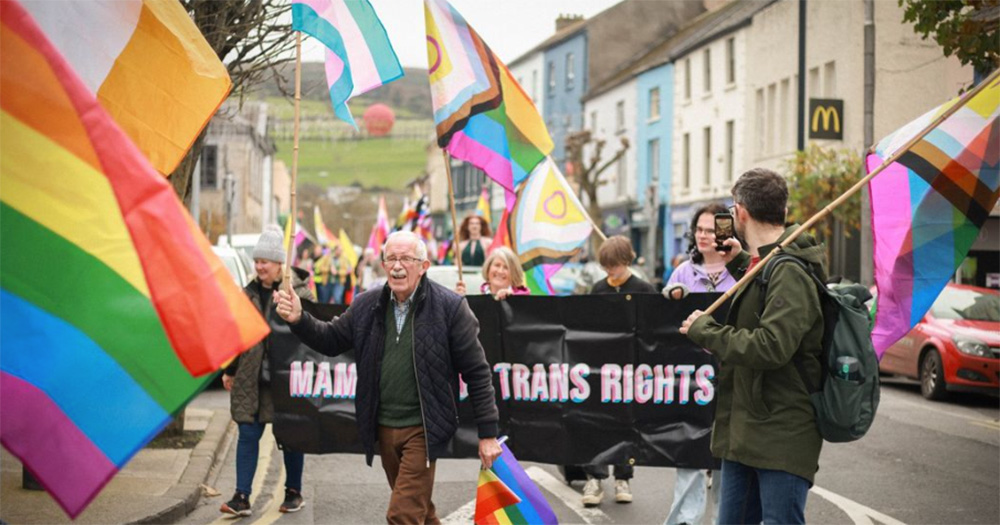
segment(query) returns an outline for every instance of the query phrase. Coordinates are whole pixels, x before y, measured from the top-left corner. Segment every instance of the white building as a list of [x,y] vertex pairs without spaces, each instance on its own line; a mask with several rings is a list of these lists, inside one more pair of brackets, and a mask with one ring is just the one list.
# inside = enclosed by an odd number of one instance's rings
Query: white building
[[544,69],[544,53],[540,50],[528,52],[511,62],[508,67],[513,77],[521,86],[532,100],[540,115],[544,115],[543,109],[544,99],[543,73]]
[[[629,235],[632,218],[630,211],[636,206],[637,184],[636,170],[637,162],[636,133],[637,129],[636,122],[638,106],[637,97],[637,81],[635,76],[630,76],[621,83],[584,100],[584,127],[592,133],[592,140],[585,150],[583,157],[584,164],[588,166],[598,141],[604,141],[601,165],[621,150],[623,138],[630,145],[622,158],[602,174],[600,180],[606,183],[598,188],[597,199],[604,213],[604,221],[600,226],[606,235]],[[584,194],[581,199],[585,205],[589,205]]]

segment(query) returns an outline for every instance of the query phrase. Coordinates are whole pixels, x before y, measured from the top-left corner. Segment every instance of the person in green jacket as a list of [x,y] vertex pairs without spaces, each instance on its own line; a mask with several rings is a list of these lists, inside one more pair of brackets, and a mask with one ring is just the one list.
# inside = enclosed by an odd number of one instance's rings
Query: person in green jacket
[[[816,474],[822,442],[807,389],[795,365],[799,362],[815,384],[819,384],[821,372],[820,355],[824,325],[819,296],[813,280],[799,265],[786,263],[775,268],[764,298],[756,279],[741,288],[734,296],[724,325],[696,310],[683,322],[680,332],[716,355],[721,363],[716,401],[717,408],[712,440],[712,454],[722,459],[722,496],[717,523],[804,523],[805,500]],[[760,259],[786,239],[795,227],[784,227],[788,191],[784,178],[769,170],[757,168],[744,173],[732,188],[737,235],[747,243],[747,252],[736,238],[725,241],[733,250],[723,254],[729,272],[738,280]],[[825,280],[824,248],[807,235],[799,236],[784,250],[809,262],[816,275]]]

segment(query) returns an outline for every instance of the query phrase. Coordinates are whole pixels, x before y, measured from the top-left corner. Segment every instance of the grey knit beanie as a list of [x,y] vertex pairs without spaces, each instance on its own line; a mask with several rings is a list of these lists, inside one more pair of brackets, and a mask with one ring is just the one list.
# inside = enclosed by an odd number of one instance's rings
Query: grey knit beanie
[[265,228],[253,250],[252,255],[253,259],[262,259],[281,263],[285,263],[285,250],[283,244],[283,238],[284,236],[280,227],[273,225]]

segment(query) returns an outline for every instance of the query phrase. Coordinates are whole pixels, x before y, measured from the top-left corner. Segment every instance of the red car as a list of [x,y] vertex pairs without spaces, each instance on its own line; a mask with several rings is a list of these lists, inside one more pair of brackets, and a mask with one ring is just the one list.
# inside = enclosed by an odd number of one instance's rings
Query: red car
[[1000,294],[997,290],[949,283],[944,289],[920,322],[900,340],[886,350],[880,362],[880,372],[900,375],[920,380],[922,394],[926,399],[943,400],[949,391],[970,391],[996,395],[1000,394]]

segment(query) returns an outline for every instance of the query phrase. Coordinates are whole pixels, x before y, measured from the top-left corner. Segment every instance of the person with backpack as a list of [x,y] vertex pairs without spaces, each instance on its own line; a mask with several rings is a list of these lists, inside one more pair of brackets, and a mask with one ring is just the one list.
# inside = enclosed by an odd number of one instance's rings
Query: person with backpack
[[[712,442],[712,454],[722,459],[722,495],[717,523],[803,523],[806,498],[817,471],[822,442],[806,379],[814,385],[821,384],[824,319],[819,293],[812,274],[799,264],[776,265],[766,286],[756,280],[746,284],[734,296],[724,325],[696,310],[683,323],[680,330],[695,343],[713,353],[721,361]],[[757,167],[743,174],[732,187],[734,222],[738,236],[747,243],[747,252],[734,237],[724,242],[733,249],[722,254],[730,274],[739,279],[794,231],[795,227],[784,227],[788,192],[785,180],[775,172]],[[804,233],[782,250],[807,263],[811,273],[825,280],[825,249]]]

